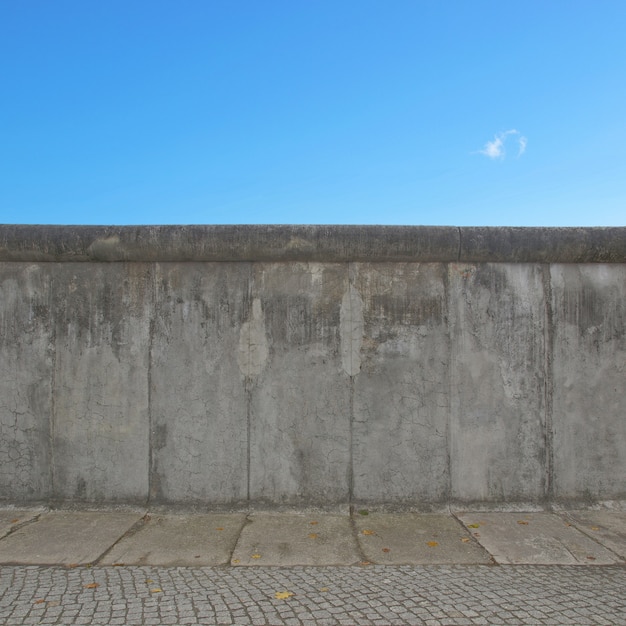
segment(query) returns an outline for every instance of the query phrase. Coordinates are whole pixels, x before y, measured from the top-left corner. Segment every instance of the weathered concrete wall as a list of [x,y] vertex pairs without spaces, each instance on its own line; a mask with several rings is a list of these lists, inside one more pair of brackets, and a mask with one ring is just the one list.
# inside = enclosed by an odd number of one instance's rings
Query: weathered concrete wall
[[165,503],[207,506],[364,503],[422,507],[454,501],[510,502],[626,499],[626,329],[626,229],[514,229],[402,227],[60,227],[0,226],[0,499],[18,502],[44,501]]

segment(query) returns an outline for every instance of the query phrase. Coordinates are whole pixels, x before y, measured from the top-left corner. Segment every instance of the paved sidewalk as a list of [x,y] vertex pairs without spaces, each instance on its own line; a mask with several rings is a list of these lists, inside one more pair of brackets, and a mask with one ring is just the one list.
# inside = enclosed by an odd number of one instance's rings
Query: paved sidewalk
[[0,623],[10,625],[39,624],[289,624],[294,626],[320,624],[448,624],[626,624],[626,512],[606,509],[560,512],[462,512],[447,515],[389,514],[361,511],[351,516],[316,512],[180,514],[133,511],[63,511],[0,509]]

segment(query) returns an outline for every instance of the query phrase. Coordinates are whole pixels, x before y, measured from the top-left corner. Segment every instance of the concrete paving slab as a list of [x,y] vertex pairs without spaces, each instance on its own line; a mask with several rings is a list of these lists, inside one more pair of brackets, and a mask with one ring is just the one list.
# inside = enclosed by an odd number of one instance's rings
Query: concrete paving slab
[[504,564],[536,564],[555,565],[578,564],[611,564],[620,562],[617,556],[579,531],[575,527],[553,513],[464,513],[457,516],[466,526],[485,549],[491,553],[497,563]]
[[2,509],[0,512],[0,538],[4,537],[18,528],[23,524],[35,519],[40,515],[45,512],[45,509]]
[[361,561],[349,516],[322,514],[263,514],[250,515],[248,524],[244,527],[230,563],[236,565],[287,566],[300,565],[350,565]]
[[49,564],[78,565],[93,563],[137,522],[141,519],[143,513],[123,512],[51,512],[41,516],[39,520],[19,529],[0,540],[0,563],[45,565]]
[[370,513],[366,515],[356,514],[354,519],[358,535],[358,542],[367,561],[378,564],[393,565],[445,564],[490,563],[492,558],[484,549],[458,521],[449,515],[431,514],[391,514]]
[[101,564],[110,564],[169,566],[215,566],[228,564],[240,533],[246,520],[244,512],[235,514],[151,515],[140,529],[126,536],[112,548],[101,561]]
[[599,510],[580,510],[567,512],[564,517],[568,521],[576,526],[579,530],[597,541],[620,556],[622,559],[626,560],[626,512]]

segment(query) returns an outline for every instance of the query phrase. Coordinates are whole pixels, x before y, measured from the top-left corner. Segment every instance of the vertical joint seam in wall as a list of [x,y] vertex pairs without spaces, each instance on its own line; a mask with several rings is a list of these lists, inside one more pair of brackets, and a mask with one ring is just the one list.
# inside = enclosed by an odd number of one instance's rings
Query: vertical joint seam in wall
[[544,413],[545,445],[545,497],[549,502],[554,498],[554,485],[553,444],[553,380],[554,336],[552,298],[551,273],[549,264],[542,264],[542,277],[545,303],[544,308],[545,312],[544,331]]
[[[354,332],[349,332],[349,353],[350,363],[349,390],[349,421],[348,444],[349,449],[348,486],[348,500],[350,508],[352,508],[354,487],[353,436],[354,410],[354,387],[355,377],[353,373],[353,352]],[[348,295],[349,317],[352,325],[353,316],[351,291],[353,287],[353,280],[352,278],[353,264],[348,262]]]
[[[50,389],[51,398],[50,403],[49,435],[50,457],[50,471],[49,478],[50,482],[48,495],[56,499],[56,464],[55,441],[56,413],[56,372],[57,350],[57,322],[56,315],[52,314],[52,328],[51,333],[52,355]],[[53,275],[50,284],[50,291],[47,297],[52,298],[56,291],[54,284],[55,280]],[[50,310],[55,310],[51,305]]]
[[148,419],[148,477],[146,505],[151,503],[153,496],[153,448],[154,438],[153,434],[152,393],[152,375],[153,351],[153,344],[155,320],[159,305],[157,298],[157,285],[158,263],[152,267],[152,274],[151,279],[152,287],[151,291],[152,303],[152,314],[149,321],[148,338],[147,391]]
[[[247,359],[246,372],[244,378],[244,388],[246,407],[246,501],[249,506],[251,499],[251,421],[252,381],[250,373],[250,366],[252,357],[251,350],[251,332],[248,333]],[[253,313],[251,304],[253,301],[253,276],[254,278],[253,263],[248,265],[248,309],[246,318],[252,323],[252,317]]]
[[457,259],[457,263],[460,262],[461,258],[462,248],[462,231],[461,227],[457,227],[459,236],[458,239],[458,248]]
[[447,376],[448,380],[447,389],[447,400],[446,437],[446,455],[447,477],[447,503],[449,507],[452,496],[452,467],[451,448],[452,444],[451,440],[452,424],[452,372],[453,364],[452,331],[450,323],[450,284],[449,265],[445,263],[443,271],[445,309],[447,336],[447,349],[448,357]]

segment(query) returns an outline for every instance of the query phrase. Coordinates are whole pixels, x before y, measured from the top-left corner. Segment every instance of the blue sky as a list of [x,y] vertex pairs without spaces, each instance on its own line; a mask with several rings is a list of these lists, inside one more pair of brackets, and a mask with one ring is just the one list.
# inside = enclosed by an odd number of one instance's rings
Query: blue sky
[[336,0],[123,0],[1,0],[0,9],[0,223],[101,224],[152,224],[229,223],[609,226],[626,224],[626,1]]

